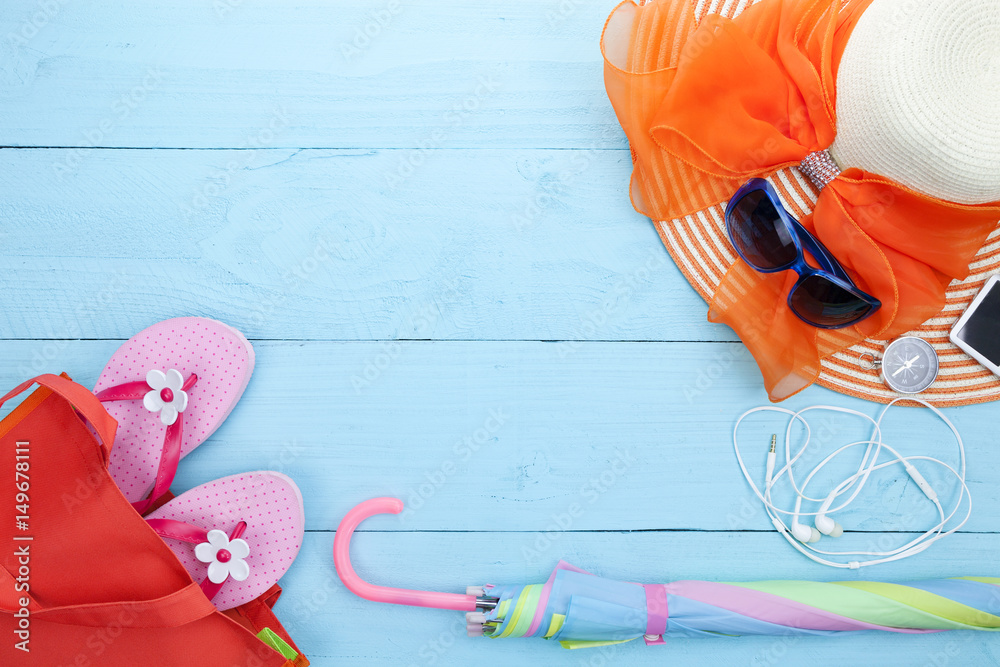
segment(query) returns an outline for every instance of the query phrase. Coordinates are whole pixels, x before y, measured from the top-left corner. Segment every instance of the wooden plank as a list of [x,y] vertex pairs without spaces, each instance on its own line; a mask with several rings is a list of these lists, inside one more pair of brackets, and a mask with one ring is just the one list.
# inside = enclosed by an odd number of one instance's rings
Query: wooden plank
[[[526,664],[565,665],[777,665],[987,665],[1000,661],[1000,647],[990,633],[958,632],[919,636],[868,633],[845,636],[794,639],[763,637],[671,640],[664,646],[647,647],[639,641],[603,649],[566,650],[539,639],[492,640],[465,637],[464,613],[385,605],[360,599],[343,588],[332,565],[330,533],[309,533],[298,561],[282,582],[286,592],[274,610],[315,665],[391,664],[416,665]],[[541,563],[526,563],[505,533],[361,533],[353,540],[352,559],[359,574],[375,583],[461,593],[467,584],[543,582],[560,557],[603,577],[642,582],[661,582],[679,579],[746,581],[769,579],[859,580],[907,580],[994,572],[997,535],[962,535],[915,558],[856,572],[824,570],[777,544],[773,535],[726,533],[573,533]]]
[[[629,153],[603,88],[597,37],[616,0],[509,0],[494,6],[450,0],[166,0],[149,3],[6,0],[0,12],[0,146],[57,148],[0,149],[2,235],[0,341],[0,383],[9,387],[36,373],[64,371],[89,386],[121,340],[159,319],[191,313],[226,320],[256,340],[257,375],[226,424],[182,464],[175,491],[247,469],[278,469],[296,478],[304,494],[309,533],[276,611],[317,666],[363,664],[695,664],[702,665],[997,664],[1000,651],[990,636],[975,634],[698,641],[571,652],[535,640],[496,642],[464,638],[459,613],[384,606],[358,599],[341,587],[331,564],[332,529],[351,505],[374,495],[400,495],[413,511],[365,523],[353,554],[359,573],[378,583],[455,591],[483,581],[542,581],[560,557],[602,575],[632,580],[804,578],[904,579],[995,573],[999,496],[993,405],[948,410],[966,439],[976,511],[966,530],[913,559],[856,573],[819,569],[780,541],[744,484],[731,453],[731,427],[741,411],[766,402],[756,367],[727,329],[705,323],[705,307],[666,256],[651,225],[628,204]],[[840,545],[895,544],[934,520],[921,493],[895,473],[873,480],[870,499],[836,517],[852,532]],[[908,453],[953,457],[949,435],[927,415],[908,410],[892,417],[886,440]],[[864,428],[840,418],[818,421],[824,448],[864,437]],[[747,458],[758,471],[775,420],[747,426]],[[812,388],[785,405],[834,402],[875,414],[877,407]]]
[[[308,505],[307,527],[330,531],[348,509],[365,498],[386,495],[401,497],[413,511],[372,521],[374,530],[510,530],[509,544],[528,553],[558,542],[567,530],[773,530],[739,472],[732,452],[731,431],[739,413],[767,402],[755,366],[740,346],[727,344],[587,343],[575,347],[541,342],[413,342],[395,346],[377,342],[257,342],[257,368],[245,396],[221,429],[183,462],[175,487],[182,490],[224,476],[255,469],[275,469],[290,475],[301,486]],[[65,371],[90,387],[119,342],[114,341],[11,341],[0,347],[1,386],[12,386],[35,373]],[[836,516],[849,531],[922,530],[934,524],[936,511],[901,470],[879,472],[855,509]],[[947,412],[965,437],[975,511],[967,531],[995,531],[1000,519],[1000,490],[993,480],[1000,463],[993,424],[994,404],[951,409]],[[958,461],[949,432],[928,413],[899,407],[887,420],[885,441],[910,455],[923,454]],[[838,446],[868,437],[861,420],[829,414],[812,420],[818,446],[806,458],[815,463]],[[747,461],[760,477],[771,432],[783,433],[784,419],[749,420],[743,439]],[[874,415],[879,407],[815,387],[787,402],[785,408],[832,402]],[[951,484],[934,469],[919,465],[948,505]],[[860,452],[831,476],[816,481],[822,489],[845,476],[860,458]],[[839,544],[875,549],[877,538],[863,532]],[[775,534],[772,543],[776,551],[791,551]],[[885,549],[907,541],[901,535]]]
[[623,148],[626,143],[604,90],[599,40],[602,27],[616,1],[513,0],[492,6],[453,0],[305,0],[291,4],[280,0],[166,0],[154,3],[109,2],[93,6],[57,0],[5,0],[0,11],[0,145],[29,146],[240,148],[249,146],[346,148],[539,147]]
[[233,151],[95,150],[76,156],[71,150],[0,150],[0,170],[8,184],[0,204],[0,217],[8,221],[0,281],[6,299],[0,317],[0,338],[126,338],[153,321],[183,313],[222,318],[255,339],[353,339],[734,340],[730,329],[705,322],[706,307],[669,259],[650,222],[633,211],[626,196],[630,161],[626,151],[477,150],[436,152],[404,178],[398,170],[406,151]]

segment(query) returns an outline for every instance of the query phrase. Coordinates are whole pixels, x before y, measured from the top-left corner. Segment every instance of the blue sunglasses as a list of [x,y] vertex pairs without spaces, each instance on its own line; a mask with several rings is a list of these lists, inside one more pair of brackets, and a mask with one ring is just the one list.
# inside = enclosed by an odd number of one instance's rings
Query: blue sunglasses
[[[826,329],[836,329],[854,325],[875,313],[882,306],[880,301],[858,289],[836,258],[785,209],[772,185],[764,179],[755,178],[743,185],[730,200],[725,213],[726,231],[739,256],[757,272],[770,273],[793,270],[800,275],[788,295],[787,303],[792,312],[801,320],[813,326]],[[821,268],[814,268],[805,261],[804,250],[812,256]]]

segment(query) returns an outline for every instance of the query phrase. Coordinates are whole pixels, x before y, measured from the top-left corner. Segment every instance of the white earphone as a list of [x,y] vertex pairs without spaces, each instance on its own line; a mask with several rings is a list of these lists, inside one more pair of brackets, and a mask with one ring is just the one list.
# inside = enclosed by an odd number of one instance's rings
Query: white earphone
[[[894,400],[885,407],[876,419],[858,411],[832,406],[813,406],[796,412],[787,409],[770,406],[758,407],[746,412],[738,419],[733,432],[734,451],[741,470],[754,493],[762,503],[774,527],[795,549],[816,562],[833,567],[855,569],[870,565],[898,560],[921,552],[940,539],[957,531],[968,521],[972,507],[970,492],[965,480],[965,455],[964,444],[956,428],[939,409],[913,396]],[[844,528],[830,516],[848,507],[860,495],[872,472],[899,464],[939,512],[939,523],[906,544],[889,551],[825,551],[813,546],[825,536],[836,538],[843,534]],[[957,442],[959,455],[958,470],[940,460],[926,456],[905,457],[882,441],[881,423],[888,409],[901,400],[915,401],[930,409],[949,427]],[[809,447],[811,428],[802,414],[819,410],[831,411],[860,417],[874,424],[870,439],[844,445],[830,454],[810,471],[800,486],[795,480],[794,465]],[[743,460],[738,443],[738,428],[746,417],[759,412],[776,412],[790,416],[785,436],[785,464],[775,473],[776,453],[774,435],[767,458],[763,493],[755,484]],[[848,450],[860,446],[866,447],[857,470],[837,484],[825,497],[816,498],[806,495],[805,491],[811,481],[825,466]],[[947,517],[935,491],[914,465],[912,461],[925,461],[941,467],[957,479],[960,489],[954,507]],[[785,476],[796,498],[793,510],[780,509],[772,500],[772,492],[777,483]],[[791,451],[792,427],[798,421],[805,429],[805,440],[793,457]],[[830,556],[871,556],[871,560],[838,562],[817,555]],[[963,499],[968,499],[967,512],[958,524],[945,530],[963,504]],[[821,503],[816,512],[802,512],[803,501]],[[878,462],[883,449],[893,456],[891,460]],[[813,516],[814,526],[803,524],[800,517]],[[849,492],[850,496],[834,508],[838,498]],[[791,515],[790,526],[786,524],[780,515]]]
[[793,516],[790,529],[792,535],[801,542],[806,544],[818,542],[821,538],[821,533],[817,527],[813,527],[799,523],[799,514],[801,510],[801,497],[799,497],[796,502],[795,514]]
[[815,519],[815,526],[817,531],[822,534],[832,537],[840,537],[843,533],[843,528],[839,523],[825,515],[825,511],[829,509],[828,505],[832,502],[832,498],[828,498],[823,507],[819,510],[824,513],[818,514]]

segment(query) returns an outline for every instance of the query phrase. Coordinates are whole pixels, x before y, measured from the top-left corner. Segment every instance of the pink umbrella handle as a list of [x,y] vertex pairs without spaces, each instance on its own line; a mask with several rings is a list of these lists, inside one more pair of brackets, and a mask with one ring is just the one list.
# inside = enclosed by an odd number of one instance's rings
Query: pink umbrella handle
[[338,526],[335,536],[333,550],[334,563],[338,574],[346,587],[360,597],[378,602],[424,607],[468,611],[477,610],[477,596],[447,593],[410,590],[373,585],[361,579],[353,569],[350,558],[350,541],[354,532],[362,521],[376,514],[398,514],[404,509],[404,503],[397,498],[381,497],[362,502],[349,511]]

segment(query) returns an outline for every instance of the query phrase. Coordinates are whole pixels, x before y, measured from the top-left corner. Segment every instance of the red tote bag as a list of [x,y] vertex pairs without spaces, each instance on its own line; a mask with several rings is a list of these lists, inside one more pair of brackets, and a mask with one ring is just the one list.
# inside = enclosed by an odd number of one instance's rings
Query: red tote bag
[[294,663],[272,650],[241,624],[217,611],[166,545],[131,507],[106,470],[117,425],[90,391],[64,377],[44,375],[17,387],[0,400],[0,405],[35,384],[41,385],[0,423],[0,543],[0,664],[86,667],[94,665],[293,667]]

